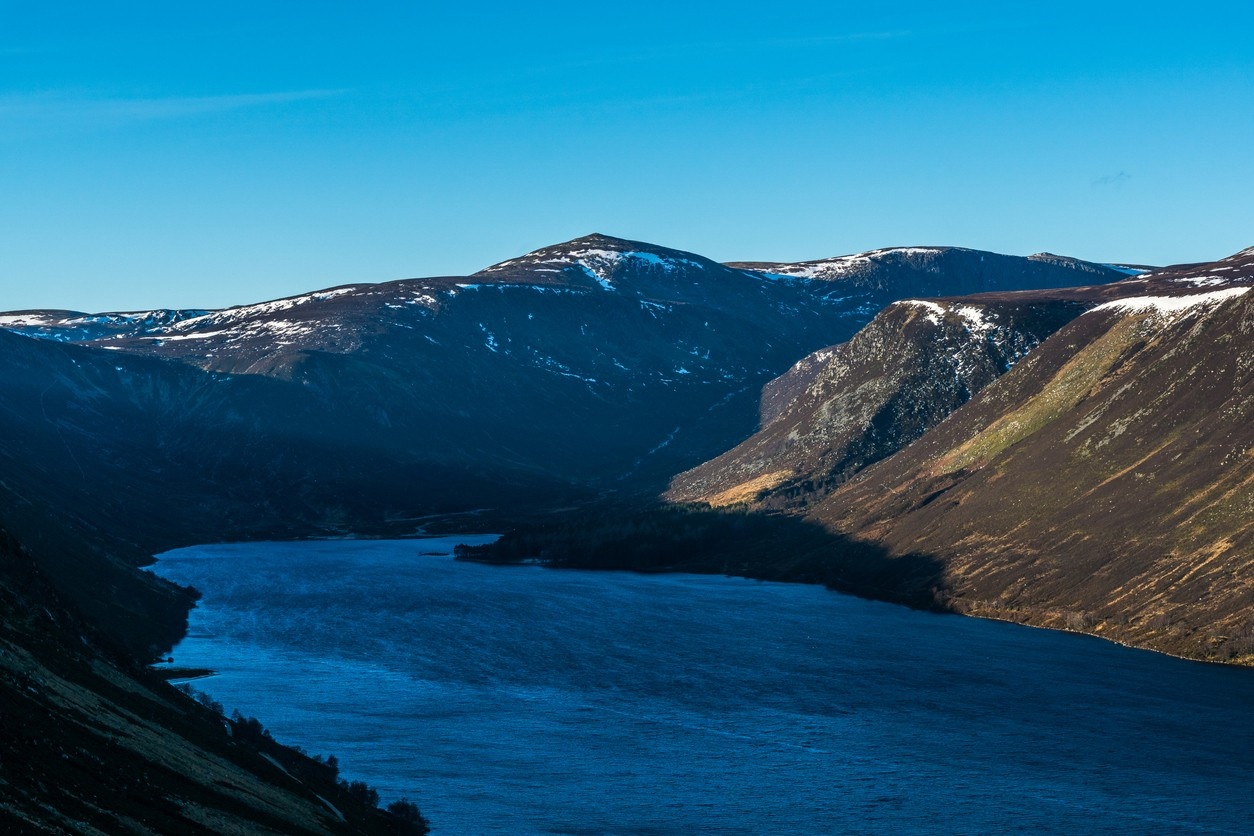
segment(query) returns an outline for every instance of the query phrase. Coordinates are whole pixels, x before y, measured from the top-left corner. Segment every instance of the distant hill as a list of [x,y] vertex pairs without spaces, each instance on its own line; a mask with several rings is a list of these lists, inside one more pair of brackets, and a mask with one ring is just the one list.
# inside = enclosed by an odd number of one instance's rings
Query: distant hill
[[515,471],[605,487],[662,486],[670,475],[713,455],[753,431],[759,387],[815,348],[846,339],[923,275],[936,293],[1012,287],[1051,287],[1123,276],[1116,270],[1080,262],[1060,264],[954,249],[929,251],[929,256],[884,256],[871,282],[840,277],[796,278],[785,264],[768,271],[731,268],[690,253],[594,234],[501,263],[471,276],[347,286],[222,311],[89,315],[29,311],[0,318],[0,324],[23,335],[71,341],[113,352],[175,360],[215,373],[264,376],[297,383],[321,403],[311,427],[338,437],[338,444],[386,447],[391,453],[485,472]]

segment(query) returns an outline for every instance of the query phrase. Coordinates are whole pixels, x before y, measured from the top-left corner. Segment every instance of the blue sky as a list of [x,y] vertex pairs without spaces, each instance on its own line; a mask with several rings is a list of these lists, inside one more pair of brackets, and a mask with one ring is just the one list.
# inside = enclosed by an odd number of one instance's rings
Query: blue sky
[[1254,3],[1053,3],[1009,10],[999,3],[796,4],[568,3],[533,5],[378,3],[32,4],[0,1],[0,308],[61,307],[90,310],[223,306],[338,284],[469,272],[536,247],[596,231],[697,251],[718,259],[800,260],[893,245],[950,244],[1024,254],[1046,249],[1093,259],[1162,263],[1219,258],[1254,243]]

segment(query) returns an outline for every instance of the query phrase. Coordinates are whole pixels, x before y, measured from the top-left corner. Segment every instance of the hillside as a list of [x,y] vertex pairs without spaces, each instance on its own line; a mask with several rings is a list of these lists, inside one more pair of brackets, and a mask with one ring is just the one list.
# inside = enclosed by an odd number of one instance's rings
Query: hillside
[[184,364],[0,333],[0,372],[6,384],[0,391],[0,521],[31,550],[50,579],[67,598],[144,659],[158,655],[181,637],[189,602],[183,594],[137,568],[162,549],[199,542],[360,531],[413,531],[417,514],[476,508],[495,503],[525,503],[535,492],[562,498],[563,486],[501,468],[485,477],[472,470],[441,467],[427,458],[378,445],[369,434],[334,432],[353,425],[306,387],[273,378],[212,374]]
[[942,561],[949,604],[958,611],[1078,630],[1198,658],[1254,662],[1254,566],[1254,366],[1250,363],[1254,341],[1254,249],[1219,262],[1160,271],[1132,281],[1139,294],[1096,306],[1054,334],[1017,366],[911,447],[864,471],[809,512],[812,518],[901,554],[924,552]]
[[390,834],[426,832],[419,820],[403,821],[374,808],[367,789],[336,782],[336,769],[275,743],[254,721],[229,720],[138,667],[61,601],[27,553],[0,528],[0,712],[6,728],[0,739],[0,831],[27,834],[186,834],[191,833]]
[[0,464],[0,519],[32,550],[67,597],[143,656],[157,655],[181,635],[186,599],[136,569],[156,551],[197,542],[333,533],[412,532],[419,517],[488,507],[522,515],[582,502],[604,493],[651,496],[673,475],[725,450],[754,431],[759,387],[807,352],[850,336],[907,288],[994,289],[1124,277],[1118,270],[1071,260],[1044,261],[948,248],[886,250],[848,275],[778,264],[766,269],[730,268],[690,253],[595,234],[535,251],[463,278],[434,278],[342,287],[220,311],[156,311],[116,314],[28,311],[0,316]]

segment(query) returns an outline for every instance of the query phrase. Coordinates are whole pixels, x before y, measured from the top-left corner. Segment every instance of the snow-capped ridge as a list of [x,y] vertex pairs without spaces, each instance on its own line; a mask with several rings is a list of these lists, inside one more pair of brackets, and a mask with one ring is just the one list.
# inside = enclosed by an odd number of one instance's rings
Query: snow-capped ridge
[[511,275],[530,274],[582,275],[590,279],[605,291],[614,291],[620,274],[623,270],[675,272],[691,269],[707,270],[712,264],[694,254],[595,233],[559,244],[541,248],[520,256],[489,266],[474,275],[494,278]]
[[771,278],[834,279],[853,273],[872,264],[896,257],[903,257],[908,260],[933,256],[947,251],[962,250],[954,247],[937,247],[907,246],[876,249],[851,254],[791,263],[732,262],[731,265]]
[[932,324],[939,325],[942,323],[942,318],[948,309],[939,303],[925,300],[907,299],[893,303],[897,305],[912,306],[923,308],[926,311],[925,316]]
[[1168,315],[1186,312],[1222,303],[1241,296],[1251,289],[1247,286],[1222,289],[1206,293],[1175,296],[1149,296],[1125,298],[1098,305],[1085,313],[1091,313],[1110,310],[1131,313],[1151,312]]
[[1150,273],[1154,268],[1146,266],[1140,266],[1115,263],[1100,263],[1100,266],[1123,273],[1130,276],[1141,276]]
[[180,331],[194,330],[208,323],[226,323],[288,311],[294,308],[314,302],[321,302],[356,292],[361,288],[351,285],[254,304],[239,306],[208,312],[200,316],[180,321],[171,326],[171,330]]
[[898,305],[911,306],[924,309],[926,318],[934,325],[941,325],[946,314],[952,314],[961,319],[970,333],[974,335],[982,335],[997,327],[992,315],[984,308],[966,304],[947,305],[932,301],[916,299],[905,299],[893,304]]

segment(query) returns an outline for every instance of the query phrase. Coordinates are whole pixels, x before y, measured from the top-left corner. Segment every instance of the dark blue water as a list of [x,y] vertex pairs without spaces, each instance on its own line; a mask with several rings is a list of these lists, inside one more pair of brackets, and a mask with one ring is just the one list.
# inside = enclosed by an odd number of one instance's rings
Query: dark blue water
[[339,757],[345,775],[376,785],[386,799],[407,796],[419,803],[439,833],[679,834],[964,833],[1254,833],[1254,672],[1191,663],[1079,636],[919,612],[835,594],[820,588],[704,576],[660,576],[492,567],[454,562],[448,554],[455,540],[272,543],[195,547],[161,555],[159,574],[205,592],[188,637],[174,652],[178,664],[211,667],[220,674],[194,683],[228,706],[259,718],[280,740]]

